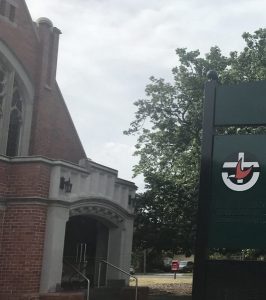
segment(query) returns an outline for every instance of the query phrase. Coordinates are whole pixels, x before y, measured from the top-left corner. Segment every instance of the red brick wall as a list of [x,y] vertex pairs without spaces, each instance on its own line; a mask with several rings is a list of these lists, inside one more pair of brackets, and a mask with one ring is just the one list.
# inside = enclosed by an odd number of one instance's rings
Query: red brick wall
[[[39,292],[40,276],[42,265],[42,261],[46,216],[46,205],[36,204],[27,204],[27,198],[24,203],[8,203],[6,208],[0,206],[0,300],[12,300],[21,299],[22,294],[35,292]],[[39,163],[26,163],[16,164],[0,161],[0,198],[37,197],[48,198],[50,179],[50,165]],[[27,300],[35,298],[25,296]],[[11,291],[13,295],[10,295]]]
[[85,158],[86,155],[80,142],[79,138],[65,104],[63,98],[61,98],[59,90],[56,90],[51,91],[47,90],[42,93],[38,102],[38,111],[36,115],[36,126],[34,129],[32,142],[31,155],[40,155],[56,159],[60,159],[73,162],[74,163],[78,163],[81,158]]
[[6,294],[0,293],[0,300],[40,300],[39,296],[40,295],[35,293],[19,295]]
[[50,181],[50,166],[44,164],[34,163],[27,164],[15,164],[10,166],[9,171],[8,181],[9,185],[7,195],[9,197],[39,197],[48,198]]
[[0,161],[0,197],[16,198],[19,197],[35,197],[48,198],[49,193],[50,179],[50,166],[46,164],[40,163],[8,163]]
[[0,294],[8,294],[19,295],[27,293],[37,293],[39,290],[42,265],[45,231],[47,209],[45,205],[39,204],[33,204],[9,203],[6,209],[2,240],[0,252],[0,259],[1,263],[0,274]]
[[[4,207],[0,207],[0,253],[1,251],[1,243],[3,236],[3,224],[5,216],[5,209]],[[0,264],[0,269],[1,267],[1,262]]]

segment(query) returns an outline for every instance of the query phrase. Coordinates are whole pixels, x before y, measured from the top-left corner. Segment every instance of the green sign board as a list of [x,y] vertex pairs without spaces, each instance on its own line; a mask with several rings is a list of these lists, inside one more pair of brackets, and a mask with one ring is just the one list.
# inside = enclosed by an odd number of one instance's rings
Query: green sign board
[[266,249],[266,238],[264,238],[266,230],[266,135],[232,135],[228,136],[215,136],[213,147],[212,181],[211,210],[209,229],[209,247],[214,248],[225,248],[238,249],[253,248]]
[[258,81],[260,82],[243,83],[235,85],[221,86],[217,86],[216,93],[216,99],[214,119],[215,126],[241,125],[244,124],[254,125],[259,124],[265,124],[266,118],[266,81]]
[[[230,261],[223,261],[211,259],[208,255],[212,249],[242,250],[249,249],[266,250],[266,135],[257,133],[256,126],[266,126],[266,81],[254,82],[224,86],[217,84],[218,75],[212,70],[205,88],[202,153],[199,200],[197,236],[192,296],[194,300],[243,299],[259,299],[266,299],[266,290],[264,280],[266,273],[266,263],[260,262]],[[252,134],[239,134],[231,135],[227,134],[233,125],[235,133],[239,127],[253,127]],[[243,288],[249,290],[249,295],[245,289],[243,293]],[[257,291],[262,292],[259,296]]]

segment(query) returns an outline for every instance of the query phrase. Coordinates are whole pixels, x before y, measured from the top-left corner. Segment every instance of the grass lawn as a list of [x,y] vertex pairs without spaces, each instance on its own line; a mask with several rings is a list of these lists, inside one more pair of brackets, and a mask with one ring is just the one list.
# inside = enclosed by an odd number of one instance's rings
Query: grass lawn
[[[150,296],[159,296],[164,297],[161,299],[177,299],[170,297],[184,296],[190,296],[192,291],[192,276],[178,276],[174,280],[174,276],[170,277],[162,276],[151,276],[147,275],[138,277],[138,286],[146,286],[150,288]],[[135,280],[131,280],[130,283],[131,286],[135,286]],[[171,296],[169,297],[165,296]]]

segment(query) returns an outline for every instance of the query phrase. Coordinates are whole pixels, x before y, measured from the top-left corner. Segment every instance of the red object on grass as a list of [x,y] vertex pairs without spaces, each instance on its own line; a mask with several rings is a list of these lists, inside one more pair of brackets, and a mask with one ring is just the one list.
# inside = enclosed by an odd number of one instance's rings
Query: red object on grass
[[172,260],[171,266],[171,270],[174,271],[178,271],[179,267],[179,263],[178,260]]

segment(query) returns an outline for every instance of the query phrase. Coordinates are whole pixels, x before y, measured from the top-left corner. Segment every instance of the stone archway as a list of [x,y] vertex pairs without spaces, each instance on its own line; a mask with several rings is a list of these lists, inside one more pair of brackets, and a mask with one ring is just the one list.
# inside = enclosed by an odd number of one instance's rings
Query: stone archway
[[[97,236],[96,241],[94,271],[94,276],[90,276],[95,285],[98,280],[98,271],[99,261],[102,259],[106,260],[117,267],[121,268],[122,270],[129,271],[130,265],[133,230],[133,218],[117,205],[105,199],[96,199],[89,201],[80,201],[79,203],[75,203],[70,210],[70,218],[78,218],[81,216],[96,220],[98,225],[94,229],[94,233]],[[102,265],[100,283],[104,285],[109,280],[124,279],[127,283],[128,277],[112,268],[108,268],[104,265]],[[102,229],[107,228],[107,232]]]
[[[70,264],[77,266],[78,268],[82,267],[84,274],[90,277],[92,283],[95,285],[98,279],[98,266],[99,260],[104,259],[125,271],[129,271],[130,267],[131,253],[133,230],[133,216],[116,204],[106,199],[83,199],[66,206],[56,204],[49,206],[47,216],[46,230],[41,285],[41,292],[53,292],[65,279],[65,275],[63,265],[64,259],[70,258]],[[111,268],[105,269],[103,268],[101,274],[101,284],[105,284],[109,280],[124,279],[127,283],[128,277]],[[75,265],[75,261],[77,256],[77,263],[84,256],[85,246],[86,244],[86,252],[84,261],[90,257],[93,261],[91,264]],[[82,255],[77,254],[77,246],[83,244]]]
[[[113,257],[117,257],[121,251],[121,234],[125,217],[121,211],[114,205],[108,201],[101,199],[96,199],[89,201],[82,201],[73,205],[70,210],[69,215],[69,219],[66,225],[65,241],[64,248],[64,260],[71,260],[71,264],[75,266],[80,270],[90,279],[92,285],[96,285],[98,282],[99,264],[101,260],[110,260],[117,265],[119,265],[120,261],[114,261]],[[107,269],[106,265],[102,265],[100,280],[100,284],[104,285],[108,278]],[[64,281],[64,273],[63,271],[62,281]]]

